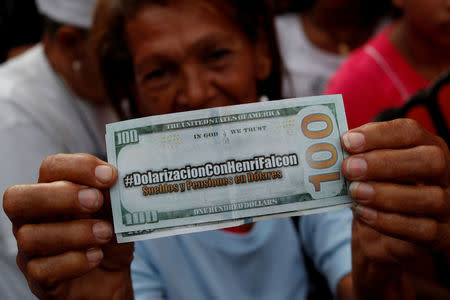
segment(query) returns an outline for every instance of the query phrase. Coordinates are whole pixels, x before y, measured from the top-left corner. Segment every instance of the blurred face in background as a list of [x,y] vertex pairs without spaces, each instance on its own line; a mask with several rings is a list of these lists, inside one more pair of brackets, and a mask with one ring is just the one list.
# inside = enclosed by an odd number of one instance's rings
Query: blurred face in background
[[402,10],[403,14],[402,19],[409,32],[414,32],[439,47],[444,47],[450,51],[450,0],[393,0],[393,2],[398,8]]
[[83,29],[67,25],[62,25],[57,28],[55,32],[46,31],[43,40],[45,51],[53,67],[64,79],[66,83],[75,94],[91,102],[101,103],[108,101],[107,93],[103,86],[100,71],[93,51],[90,49],[88,40],[89,32]]
[[252,102],[257,100],[257,82],[267,78],[271,70],[271,61],[268,48],[263,37],[257,42],[250,41],[240,28],[222,13],[219,7],[207,1],[191,1],[173,1],[165,5],[149,4],[142,6],[134,18],[127,23],[125,28],[129,49],[133,62],[136,83],[135,88],[138,110],[141,115],[152,115]]
[[79,62],[78,66],[72,65],[73,72],[72,73],[71,83],[78,95],[91,101],[97,103],[103,103],[108,101],[108,98],[102,82],[100,72],[94,55],[88,45],[88,41],[84,38],[78,45],[79,50],[77,56]]

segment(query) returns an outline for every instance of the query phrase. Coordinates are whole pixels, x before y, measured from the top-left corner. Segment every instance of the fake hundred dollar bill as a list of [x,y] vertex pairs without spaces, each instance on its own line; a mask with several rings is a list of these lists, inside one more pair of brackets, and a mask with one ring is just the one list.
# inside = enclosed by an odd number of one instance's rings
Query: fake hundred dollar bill
[[108,124],[106,136],[108,161],[117,168],[119,176],[117,183],[110,189],[115,231],[119,242],[124,242],[234,226],[250,222],[278,217],[326,211],[351,205],[347,184],[341,172],[341,166],[346,154],[341,146],[340,137],[348,129],[341,94],[238,105],[149,117]]

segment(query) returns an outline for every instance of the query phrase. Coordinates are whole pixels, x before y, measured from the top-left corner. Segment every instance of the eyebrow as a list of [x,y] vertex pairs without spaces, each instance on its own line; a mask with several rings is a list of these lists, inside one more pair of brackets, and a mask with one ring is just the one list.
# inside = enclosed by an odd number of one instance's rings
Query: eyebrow
[[[195,41],[187,50],[188,53],[196,52],[209,46],[212,44],[225,43],[229,43],[233,42],[232,35],[219,32],[213,32]],[[139,62],[136,66],[136,72],[139,73],[143,72],[147,65],[152,64],[156,62],[169,62],[170,60],[171,54],[166,52],[162,53],[158,53],[158,49],[155,52],[150,54]],[[233,44],[234,48],[237,44]]]

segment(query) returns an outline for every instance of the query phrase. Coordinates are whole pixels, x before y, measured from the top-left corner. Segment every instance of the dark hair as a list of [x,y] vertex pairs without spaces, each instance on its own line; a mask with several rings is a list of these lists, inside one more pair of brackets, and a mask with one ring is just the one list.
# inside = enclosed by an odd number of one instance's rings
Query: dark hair
[[[394,7],[391,2],[391,0],[361,0],[357,3],[360,16],[361,14],[361,19],[365,20],[367,25],[377,21],[381,18],[385,16],[390,16],[394,15]],[[285,11],[297,12],[301,12],[306,11],[312,9],[315,5],[317,0],[290,0],[290,4],[286,5],[287,9]]]
[[47,35],[53,39],[55,36],[57,32],[63,25],[62,23],[55,21],[51,19],[46,16],[43,16],[43,30]]
[[[141,6],[148,4],[168,5],[172,2],[181,0],[102,0],[98,3],[92,29],[92,44],[97,57],[104,84],[110,98],[122,118],[128,117],[124,109],[124,105],[128,109],[132,117],[138,116],[137,108],[132,89],[134,82],[134,73],[132,59],[128,49],[125,34],[125,24],[136,15]],[[281,62],[275,32],[272,11],[267,1],[261,0],[203,0],[220,6],[223,13],[228,13],[250,40],[256,41],[260,37],[261,31],[265,34],[269,47],[273,62],[272,72],[264,82],[258,82],[258,95],[266,95],[271,99],[279,99],[281,95]]]

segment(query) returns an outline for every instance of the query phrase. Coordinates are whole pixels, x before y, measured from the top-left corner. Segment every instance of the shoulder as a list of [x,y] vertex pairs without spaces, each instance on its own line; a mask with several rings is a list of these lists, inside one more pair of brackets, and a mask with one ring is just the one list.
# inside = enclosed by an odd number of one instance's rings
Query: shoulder
[[26,84],[35,80],[39,80],[42,71],[39,67],[41,60],[45,59],[43,52],[42,46],[38,45],[23,54],[4,63],[0,67],[0,83],[1,87],[0,92],[3,95],[10,93],[12,89],[19,88],[26,89],[27,85]]
[[283,14],[275,17],[275,26],[277,30],[277,31],[282,32],[283,29],[291,29],[292,24],[297,24],[298,22],[298,15],[293,13],[286,13],[288,14]]
[[365,44],[350,54],[344,61],[330,79],[327,89],[327,93],[333,93],[342,90],[360,88],[365,89],[373,87],[377,84],[383,84],[380,81],[383,70],[378,57],[383,55],[383,44],[387,43],[387,29],[380,32],[371,39]]
[[41,114],[44,120],[50,110],[64,111],[61,106],[67,100],[61,92],[62,88],[50,67],[46,59],[41,45],[38,45],[16,58],[11,60],[0,66],[0,103],[3,109],[0,112],[0,124],[5,125],[6,122],[24,122],[31,123],[33,118],[38,118]]
[[275,26],[278,39],[279,45],[281,52],[287,51],[284,49],[288,48],[297,42],[297,43],[301,41],[303,35],[301,29],[301,22],[299,22],[299,15],[292,13],[285,14],[275,17]]

